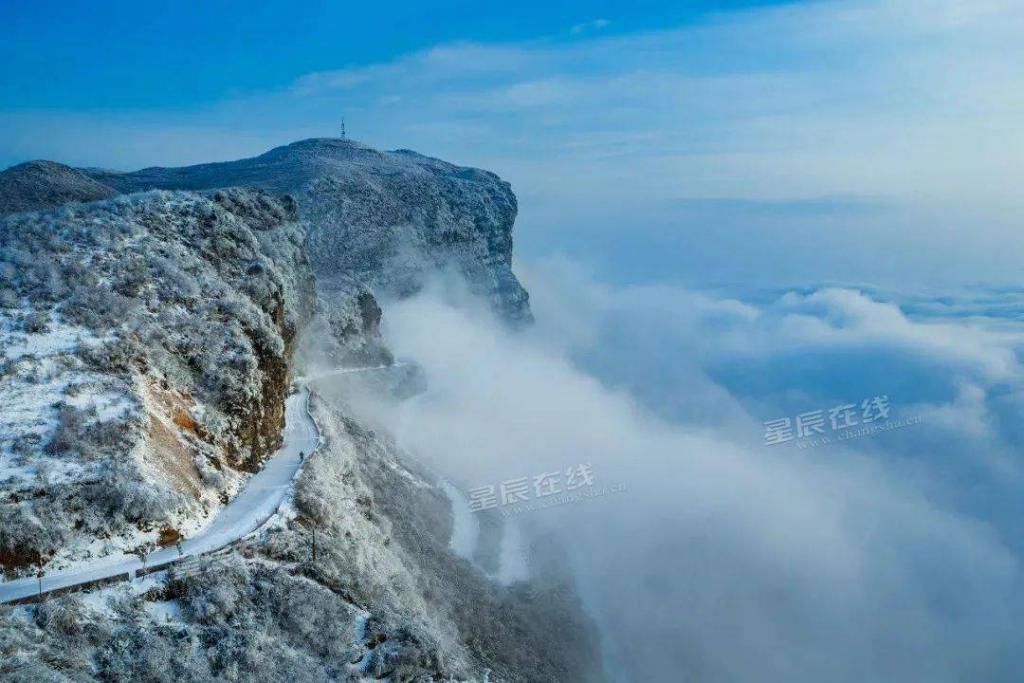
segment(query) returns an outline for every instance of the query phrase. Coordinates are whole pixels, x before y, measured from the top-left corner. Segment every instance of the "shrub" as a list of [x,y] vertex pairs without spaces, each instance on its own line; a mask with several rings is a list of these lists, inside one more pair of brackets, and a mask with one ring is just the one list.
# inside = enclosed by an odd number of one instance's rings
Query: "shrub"
[[84,431],[85,423],[85,416],[82,411],[70,404],[63,402],[58,406],[57,427],[44,449],[47,454],[56,455],[73,451],[85,441]]

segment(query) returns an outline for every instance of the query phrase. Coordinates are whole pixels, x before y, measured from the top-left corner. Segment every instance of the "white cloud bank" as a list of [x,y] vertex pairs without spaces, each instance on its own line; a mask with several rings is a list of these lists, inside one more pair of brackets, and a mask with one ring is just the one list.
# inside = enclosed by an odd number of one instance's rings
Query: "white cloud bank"
[[[732,299],[662,285],[621,289],[593,284],[576,273],[542,268],[529,275],[540,326],[528,335],[510,338],[490,322],[435,300],[411,302],[386,311],[395,349],[424,365],[431,391],[405,411],[405,434],[420,455],[470,486],[539,473],[589,459],[599,480],[627,483],[627,494],[533,515],[561,534],[607,639],[608,667],[618,680],[909,681],[1016,680],[1024,668],[1022,635],[1020,458],[1024,445],[1019,291],[998,291],[973,299],[899,298],[839,286],[757,301]],[[622,282],[657,281],[666,276],[767,283],[815,280],[885,280],[918,288],[972,280],[1012,281],[1020,276],[1024,97],[1024,5],[1014,0],[840,0],[730,14],[694,28],[620,36],[601,31],[514,45],[449,44],[381,64],[304,76],[286,91],[233,99],[187,114],[0,114],[3,158],[50,157],[75,163],[119,167],[188,163],[253,154],[300,137],[334,134],[343,114],[355,137],[385,147],[408,147],[497,171],[512,181],[521,198],[520,241],[533,253],[575,253]],[[920,427],[812,451],[761,446],[761,421],[885,392],[899,409],[927,418]]]
[[[1021,607],[1020,433],[1000,427],[998,387],[1021,386],[1022,330],[987,317],[911,318],[900,307],[854,291],[829,289],[750,303],[667,287],[620,290],[596,285],[571,266],[546,264],[529,273],[539,326],[526,334],[509,335],[482,315],[429,296],[387,308],[388,337],[398,353],[423,364],[429,391],[389,417],[409,448],[467,488],[591,462],[598,485],[626,484],[625,494],[521,515],[518,520],[555,535],[571,557],[589,608],[602,627],[608,670],[616,681],[1012,681],[1021,669],[1022,635],[1016,623]],[[828,407],[831,398],[851,392],[883,393],[898,384],[909,392],[893,396],[894,409],[927,414],[925,425],[810,451],[763,446],[761,421],[788,411]],[[1017,419],[1024,413],[1020,393],[1010,396]],[[821,376],[805,372],[807,364],[831,369]],[[932,384],[917,382],[933,372]]]

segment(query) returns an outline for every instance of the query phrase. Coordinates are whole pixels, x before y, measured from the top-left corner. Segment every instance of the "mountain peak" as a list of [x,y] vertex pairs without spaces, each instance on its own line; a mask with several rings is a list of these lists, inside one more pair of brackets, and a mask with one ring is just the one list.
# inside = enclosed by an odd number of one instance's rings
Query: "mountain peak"
[[126,193],[150,190],[205,190],[235,186],[252,186],[277,194],[292,194],[308,227],[311,260],[321,281],[331,282],[361,282],[385,296],[406,296],[419,290],[432,272],[449,266],[462,273],[474,291],[490,301],[501,317],[516,322],[531,320],[527,295],[511,270],[513,224],[518,204],[509,184],[491,172],[456,165],[407,150],[381,151],[349,138],[311,138],[276,147],[256,157],[177,168],[148,168],[127,174],[86,168],[82,172],[99,182]]
[[13,166],[0,172],[0,216],[15,213],[45,209],[73,202],[87,202],[110,198],[118,194],[115,190],[71,167],[53,161],[35,160]]

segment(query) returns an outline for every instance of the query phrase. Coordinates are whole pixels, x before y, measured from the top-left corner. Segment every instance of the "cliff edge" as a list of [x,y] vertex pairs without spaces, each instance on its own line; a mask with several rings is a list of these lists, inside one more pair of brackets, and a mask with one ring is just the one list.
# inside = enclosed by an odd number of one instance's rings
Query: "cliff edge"
[[80,171],[101,185],[126,193],[152,189],[202,190],[233,186],[252,186],[297,198],[300,216],[308,227],[310,257],[322,291],[347,290],[359,285],[366,285],[380,298],[403,297],[416,293],[437,271],[452,270],[464,276],[472,291],[488,300],[498,316],[516,326],[532,321],[527,294],[512,271],[512,231],[518,206],[510,185],[491,172],[463,167],[405,150],[383,152],[347,139],[324,138],[299,141],[248,159],[176,168],[153,167],[129,173],[84,168]]

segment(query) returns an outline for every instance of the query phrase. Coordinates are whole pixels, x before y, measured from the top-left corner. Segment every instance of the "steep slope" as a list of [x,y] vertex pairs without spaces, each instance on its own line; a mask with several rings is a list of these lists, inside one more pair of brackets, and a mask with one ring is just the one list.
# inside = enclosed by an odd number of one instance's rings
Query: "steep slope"
[[181,683],[233,680],[257,683],[390,680],[395,682],[468,681],[499,683],[603,683],[596,634],[563,576],[546,570],[532,585],[503,586],[490,581],[474,565],[449,551],[452,523],[446,496],[434,478],[403,456],[392,441],[346,416],[338,407],[317,399],[312,410],[326,445],[307,460],[287,511],[237,549],[184,570],[174,569],[166,581],[120,585],[90,594],[59,597],[31,609],[0,610],[0,679],[17,683],[43,680],[162,681]]
[[209,195],[156,192],[37,213],[19,214],[0,220],[0,480],[0,567],[12,573],[31,564],[56,559],[56,565],[154,540],[162,527],[166,538],[195,526],[224,502],[275,447],[280,439],[291,347],[300,324],[312,315],[314,286],[294,205],[255,191],[227,190]]
[[293,194],[309,227],[310,256],[323,290],[348,291],[361,284],[369,286],[379,297],[404,296],[416,291],[440,269],[450,268],[464,276],[474,292],[489,300],[497,313],[515,325],[531,320],[527,295],[512,271],[512,230],[518,207],[510,185],[488,171],[462,167],[407,151],[382,152],[346,139],[309,139],[274,149],[255,158],[178,168],[150,168],[127,174],[86,168],[82,171],[95,180],[125,193],[156,188],[194,190],[231,186],[255,186],[272,192]]
[[0,171],[0,216],[16,213],[57,207],[72,202],[87,202],[110,198],[116,195],[117,191],[68,166],[50,161],[31,161]]
[[[183,532],[190,538],[277,445],[291,359],[314,359],[304,373],[391,363],[379,334],[383,298],[413,293],[441,269],[455,269],[507,320],[518,325],[530,319],[527,297],[510,269],[516,198],[497,176],[404,152],[380,153],[349,141],[309,139],[250,160],[125,174],[88,169],[96,181],[127,194],[116,199],[0,219],[0,504],[0,564],[10,574],[26,574],[37,560],[49,570],[138,547]],[[572,589],[560,548],[539,538],[531,546],[530,580],[503,585],[451,550],[454,519],[448,497],[435,477],[404,455],[379,424],[363,424],[346,402],[317,394],[312,409],[323,443],[303,460],[299,478],[283,492],[285,504],[269,523],[231,548],[144,579],[0,610],[0,679],[7,681],[360,681],[603,682],[597,636]],[[376,401],[372,392],[406,395],[422,380],[411,366],[399,364],[360,385],[359,396]],[[215,189],[244,184],[261,189]]]

